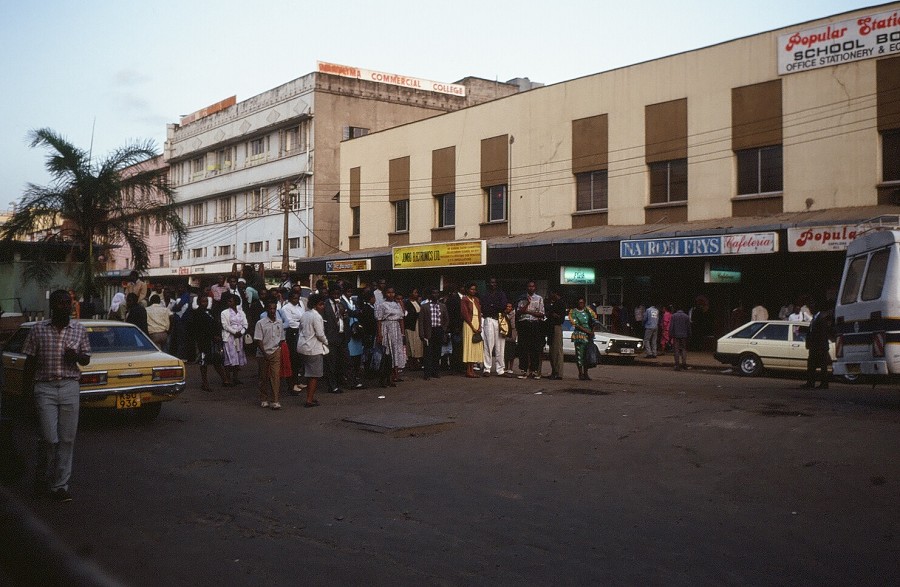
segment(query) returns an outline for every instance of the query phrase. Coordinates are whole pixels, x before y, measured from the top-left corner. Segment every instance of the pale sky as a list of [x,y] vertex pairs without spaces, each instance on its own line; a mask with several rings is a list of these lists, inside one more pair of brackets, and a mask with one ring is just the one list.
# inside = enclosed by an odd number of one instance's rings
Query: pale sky
[[161,153],[167,123],[234,94],[239,102],[314,71],[318,60],[446,82],[472,76],[503,81],[519,76],[550,84],[876,4],[850,0],[685,0],[675,1],[535,0],[372,1],[184,0],[103,0],[20,2],[0,0],[0,52],[2,56],[0,104],[4,120],[0,151],[0,211],[19,198],[28,182],[45,185],[44,150],[28,148],[27,131],[48,126],[85,150],[91,146],[93,127],[93,152],[101,156],[133,139],[153,139]]

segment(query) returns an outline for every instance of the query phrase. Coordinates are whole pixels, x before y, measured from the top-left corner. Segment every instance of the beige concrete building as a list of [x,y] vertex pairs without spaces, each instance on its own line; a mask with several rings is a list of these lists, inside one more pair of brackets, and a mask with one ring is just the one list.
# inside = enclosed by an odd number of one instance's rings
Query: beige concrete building
[[[900,2],[837,15],[536,89],[369,135],[341,145],[340,253],[302,265],[305,269],[326,273],[326,261],[369,258],[372,269],[408,283],[451,281],[495,272],[508,278],[511,288],[528,273],[547,286],[570,285],[562,275],[569,264],[592,269],[597,279],[575,287],[604,306],[649,300],[690,305],[696,293],[714,297],[727,309],[743,298],[766,302],[775,314],[783,301],[801,295],[826,296],[841,268],[842,246],[797,249],[797,231],[852,226],[873,217],[897,212],[900,193]],[[417,273],[403,272],[388,247],[472,240],[485,240],[487,256],[460,270],[438,263],[418,265]],[[716,284],[717,266],[736,275],[737,281]],[[785,278],[784,290],[774,292],[771,277]],[[363,282],[373,273],[358,273]]]

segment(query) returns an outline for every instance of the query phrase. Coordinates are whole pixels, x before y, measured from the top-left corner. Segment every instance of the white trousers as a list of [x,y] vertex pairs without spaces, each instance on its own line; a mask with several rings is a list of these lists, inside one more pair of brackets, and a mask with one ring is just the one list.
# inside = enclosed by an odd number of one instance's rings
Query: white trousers
[[484,318],[482,321],[483,353],[484,373],[490,373],[493,365],[495,366],[497,375],[504,375],[504,366],[505,338],[501,337],[499,333],[499,321],[495,318]]

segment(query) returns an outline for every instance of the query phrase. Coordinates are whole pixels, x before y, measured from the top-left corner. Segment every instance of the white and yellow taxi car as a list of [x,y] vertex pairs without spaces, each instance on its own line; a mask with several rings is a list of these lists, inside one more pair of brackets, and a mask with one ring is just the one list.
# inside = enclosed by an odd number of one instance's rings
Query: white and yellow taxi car
[[[159,350],[146,334],[133,325],[117,321],[97,320],[80,320],[88,332],[92,355],[90,363],[82,367],[80,401],[83,408],[106,408],[136,411],[145,419],[153,419],[160,413],[162,403],[173,399],[186,388],[185,367],[181,360]],[[2,359],[5,377],[3,393],[5,399],[23,398],[31,394],[22,381],[25,357],[22,351],[26,337],[33,323],[24,323],[3,346]]]

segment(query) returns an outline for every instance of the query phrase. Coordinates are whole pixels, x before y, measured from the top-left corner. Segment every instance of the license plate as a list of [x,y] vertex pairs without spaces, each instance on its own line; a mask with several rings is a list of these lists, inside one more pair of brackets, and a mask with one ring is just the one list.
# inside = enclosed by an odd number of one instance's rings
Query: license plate
[[632,348],[624,348],[620,350],[621,354],[634,354],[635,352],[636,351]]
[[847,364],[846,367],[847,373],[852,374],[857,374],[861,373],[860,364]]
[[141,407],[141,399],[140,394],[122,394],[117,397],[116,407],[119,409],[124,409],[137,408]]

